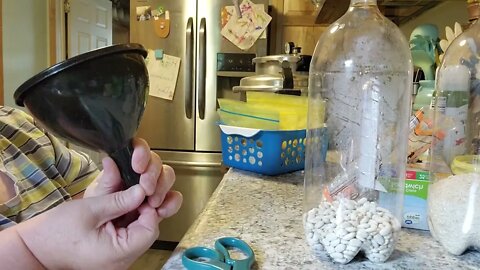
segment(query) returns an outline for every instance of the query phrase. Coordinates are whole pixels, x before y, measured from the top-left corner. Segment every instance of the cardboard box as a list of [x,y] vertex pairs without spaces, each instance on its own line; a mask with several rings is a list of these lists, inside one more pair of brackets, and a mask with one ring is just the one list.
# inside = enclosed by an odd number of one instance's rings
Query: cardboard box
[[407,168],[406,174],[404,195],[402,228],[403,227],[424,230],[429,230],[428,225],[428,209],[427,205],[429,181],[429,172],[417,169]]

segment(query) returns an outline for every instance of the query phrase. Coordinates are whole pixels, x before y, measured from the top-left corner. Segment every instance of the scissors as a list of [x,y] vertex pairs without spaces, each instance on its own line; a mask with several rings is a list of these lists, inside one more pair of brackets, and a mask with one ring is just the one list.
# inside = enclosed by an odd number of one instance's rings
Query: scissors
[[[254,253],[252,249],[247,243],[240,239],[235,237],[224,237],[216,240],[215,243],[215,249],[200,246],[186,249],[182,257],[182,264],[189,270],[250,270],[255,260]],[[229,252],[228,248],[232,249],[236,249],[242,252],[247,257],[240,259],[232,259]]]

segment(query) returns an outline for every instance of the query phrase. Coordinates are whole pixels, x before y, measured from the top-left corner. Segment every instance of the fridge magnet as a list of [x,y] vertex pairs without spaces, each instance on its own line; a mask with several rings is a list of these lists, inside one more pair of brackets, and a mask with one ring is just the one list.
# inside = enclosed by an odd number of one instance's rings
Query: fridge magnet
[[247,50],[253,46],[256,41],[266,29],[272,18],[265,12],[263,8],[256,8],[254,3],[249,0],[243,0],[240,5],[241,17],[237,16],[235,10],[235,6],[225,7],[226,15],[221,18],[226,17],[228,21],[222,29],[221,34],[231,42],[241,49],[243,50]]
[[151,6],[138,6],[140,7],[136,7],[136,15],[137,21],[147,21],[151,19],[152,17],[152,13]]
[[165,38],[169,35],[170,29],[170,25],[169,10],[165,11],[164,18],[159,18],[155,20],[154,21],[154,29],[156,34],[161,38]]
[[173,100],[174,95],[180,66],[181,58],[165,54],[162,49],[162,59],[157,59],[158,53],[161,50],[148,50],[148,55],[146,59],[146,63],[149,75],[149,80],[150,84],[149,95],[164,99]]
[[163,49],[156,49],[155,52],[155,59],[157,60],[161,60],[163,59],[163,55],[164,55]]
[[161,6],[160,6],[156,9],[152,10],[152,12],[151,12],[154,19],[155,20],[156,20],[160,19],[161,15],[163,15],[165,12],[164,8]]

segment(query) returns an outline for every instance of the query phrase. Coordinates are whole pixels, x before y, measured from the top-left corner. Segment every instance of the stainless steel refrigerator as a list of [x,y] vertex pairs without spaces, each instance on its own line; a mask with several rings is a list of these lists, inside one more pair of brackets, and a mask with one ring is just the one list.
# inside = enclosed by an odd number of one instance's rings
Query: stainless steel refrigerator
[[[231,87],[237,85],[244,72],[217,72],[217,53],[251,54],[263,57],[267,52],[267,39],[259,39],[254,46],[247,51],[242,51],[229,41],[221,36],[221,12],[223,7],[233,5],[231,0],[130,0],[130,41],[140,43],[149,49],[162,49],[163,53],[181,58],[179,73],[173,100],[168,100],[150,96],[147,102],[147,107],[139,129],[138,136],[146,139],[153,150],[159,154],[165,163],[171,165],[175,170],[177,178],[175,188],[184,194],[184,203],[178,214],[172,218],[162,222],[160,226],[160,240],[178,242],[201,211],[222,178],[225,170],[221,165],[220,131],[216,123],[218,119],[217,112],[217,97],[228,97],[239,98],[236,94],[231,92]],[[136,14],[137,7],[149,6],[153,9],[163,8],[169,12],[170,29],[168,36],[161,38],[154,31],[154,20],[138,21]],[[256,4],[263,4],[266,12],[268,7],[268,0],[252,0]]]

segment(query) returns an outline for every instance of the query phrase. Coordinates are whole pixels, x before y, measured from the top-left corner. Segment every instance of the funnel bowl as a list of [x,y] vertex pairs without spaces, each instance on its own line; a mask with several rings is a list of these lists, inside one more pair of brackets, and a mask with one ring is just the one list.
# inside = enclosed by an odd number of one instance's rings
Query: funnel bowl
[[[147,70],[144,62],[147,52],[140,44],[123,44],[106,47],[88,52],[66,60],[47,69],[34,76],[19,87],[13,95],[18,106],[25,106],[36,119],[51,132],[71,142],[91,149],[105,152],[115,160],[121,171],[128,169],[121,167],[128,166],[130,170],[131,140],[135,134],[144,111],[149,83]],[[120,162],[116,154],[126,151],[123,158],[126,161]],[[128,164],[118,164],[124,162]]]

